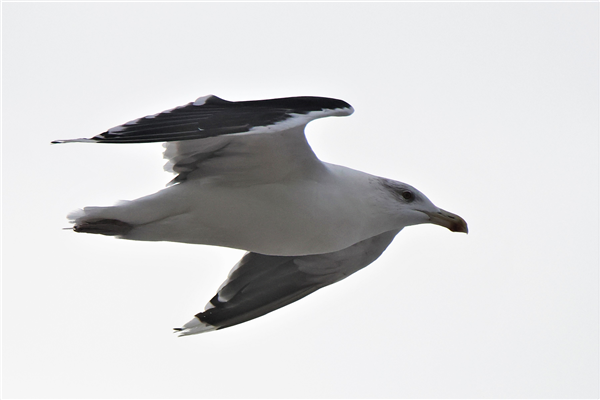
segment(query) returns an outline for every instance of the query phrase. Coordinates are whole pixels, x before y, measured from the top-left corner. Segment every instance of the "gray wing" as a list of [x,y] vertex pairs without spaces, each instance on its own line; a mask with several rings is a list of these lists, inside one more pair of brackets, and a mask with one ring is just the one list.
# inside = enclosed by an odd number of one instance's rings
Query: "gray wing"
[[172,183],[181,182],[196,177],[216,176],[250,180],[274,180],[299,169],[305,171],[319,167],[319,162],[304,137],[304,128],[308,122],[321,117],[349,115],[354,111],[349,104],[341,100],[319,97],[295,97],[253,101],[230,102],[209,94],[183,106],[134,120],[110,129],[94,137],[55,141],[51,143],[83,142],[120,144],[133,143],[166,142],[165,158],[169,161],[164,169],[179,174]]
[[298,300],[323,287],[339,281],[370,264],[378,258],[388,246],[399,231],[395,230],[383,233],[337,252],[316,255],[300,256],[270,256],[254,253],[247,253],[232,270],[227,278],[207,305],[204,311],[198,314],[189,322],[182,327],[174,329],[182,336],[190,335],[233,326],[261,316]]

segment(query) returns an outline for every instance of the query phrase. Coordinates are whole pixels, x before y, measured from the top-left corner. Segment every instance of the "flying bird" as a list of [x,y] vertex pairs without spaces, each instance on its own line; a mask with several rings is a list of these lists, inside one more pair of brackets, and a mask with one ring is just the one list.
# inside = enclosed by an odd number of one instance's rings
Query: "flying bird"
[[422,193],[408,184],[320,161],[306,140],[304,129],[311,120],[331,116],[348,116],[355,110],[347,103],[337,99],[318,97],[293,97],[254,101],[227,101],[210,94],[182,106],[127,122],[91,138],[58,140],[51,143],[103,143],[126,144],[164,142],[165,170],[177,174],[166,188],[148,196],[107,207],[86,207],[67,215],[75,232],[109,235],[123,239],[147,241],[168,241],[229,247],[248,251],[233,269],[202,312],[175,331],[184,336],[225,328],[256,318],[296,301],[319,289],[345,278],[375,261],[404,227],[431,222],[455,232],[468,232],[465,220],[436,206]]

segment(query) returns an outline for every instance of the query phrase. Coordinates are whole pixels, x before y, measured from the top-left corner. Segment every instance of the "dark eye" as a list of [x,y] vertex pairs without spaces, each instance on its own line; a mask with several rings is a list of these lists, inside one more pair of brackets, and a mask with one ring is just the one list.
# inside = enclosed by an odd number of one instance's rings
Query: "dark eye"
[[410,191],[406,190],[401,193],[402,197],[407,201],[411,201],[414,200],[414,194]]

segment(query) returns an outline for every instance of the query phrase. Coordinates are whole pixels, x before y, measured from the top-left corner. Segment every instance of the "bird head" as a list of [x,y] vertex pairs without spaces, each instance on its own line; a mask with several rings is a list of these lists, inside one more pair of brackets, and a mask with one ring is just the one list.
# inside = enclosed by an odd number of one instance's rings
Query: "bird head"
[[388,194],[393,214],[403,226],[401,227],[426,223],[432,223],[446,228],[453,232],[459,232],[468,233],[468,227],[466,221],[458,215],[444,210],[436,206],[422,193],[413,187],[404,183],[383,178],[380,178],[379,183],[380,187]]

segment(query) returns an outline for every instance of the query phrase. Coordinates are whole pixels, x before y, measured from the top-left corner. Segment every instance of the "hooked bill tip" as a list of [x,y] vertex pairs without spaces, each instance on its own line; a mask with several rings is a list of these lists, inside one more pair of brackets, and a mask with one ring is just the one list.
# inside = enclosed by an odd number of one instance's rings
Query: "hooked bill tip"
[[445,227],[453,232],[459,232],[468,234],[468,226],[465,220],[459,216],[441,209],[435,213],[428,213],[431,223],[441,226]]

